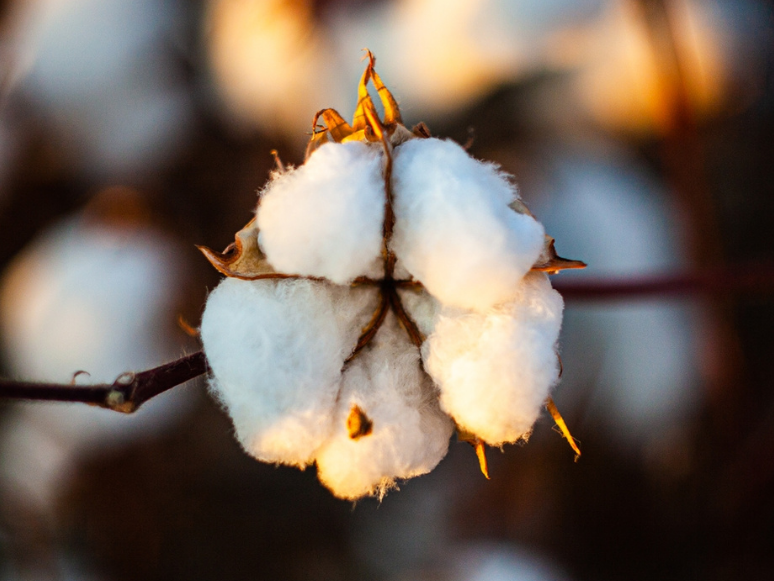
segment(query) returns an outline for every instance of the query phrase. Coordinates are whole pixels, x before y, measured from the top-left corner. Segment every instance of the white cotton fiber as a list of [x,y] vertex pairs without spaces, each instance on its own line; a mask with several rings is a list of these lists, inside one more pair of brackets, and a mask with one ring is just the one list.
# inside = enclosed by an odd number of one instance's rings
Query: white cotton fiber
[[361,142],[329,143],[322,146],[300,167],[275,176],[263,192],[257,212],[257,223],[260,230],[259,242],[272,266],[282,272],[327,278],[338,284],[344,284],[361,275],[379,276],[379,259],[382,251],[385,197],[381,147]]
[[[410,343],[403,329],[399,327],[394,316],[390,313],[370,346],[363,350],[345,372],[336,412],[333,436],[317,453],[318,477],[339,498],[354,499],[367,495],[383,495],[397,480],[425,474],[433,469],[446,453],[453,423],[438,409],[436,388],[422,371],[417,348]],[[357,405],[373,423],[372,433],[352,440],[345,423],[353,405]]]
[[368,321],[376,301],[376,293],[305,280],[269,280],[249,281],[227,278],[210,294],[202,320],[201,336],[207,358],[213,373],[212,389],[227,409],[234,423],[238,439],[248,453],[263,461],[303,466],[311,462],[315,451],[331,431],[331,421],[343,363],[354,347],[362,328]]
[[424,284],[429,292],[448,305],[482,310],[512,298],[520,280],[531,268],[543,248],[544,228],[530,216],[514,212],[507,206],[518,196],[515,186],[493,165],[480,162],[472,158],[457,143],[431,138],[411,140],[396,148],[393,175],[394,203],[396,223],[391,246],[411,274]]
[[439,313],[434,331],[424,344],[422,350],[425,368],[441,389],[440,405],[462,428],[475,434],[491,446],[514,442],[529,432],[558,377],[558,361],[555,347],[561,324],[563,301],[543,273],[532,272],[517,287],[517,295],[511,302],[494,307],[484,313],[447,308]]

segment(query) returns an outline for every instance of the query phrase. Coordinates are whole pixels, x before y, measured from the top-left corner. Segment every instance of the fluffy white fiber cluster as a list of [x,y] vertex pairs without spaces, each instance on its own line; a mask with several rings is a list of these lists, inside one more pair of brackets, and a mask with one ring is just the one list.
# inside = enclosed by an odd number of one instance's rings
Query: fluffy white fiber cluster
[[513,211],[508,206],[518,197],[515,186],[493,165],[480,162],[471,157],[457,143],[435,139],[413,139],[395,149],[394,180],[396,224],[392,247],[407,269],[434,296],[445,304],[466,308],[483,309],[516,296],[519,282],[538,259],[544,244],[544,231],[542,225],[530,216]]
[[279,271],[327,278],[337,284],[346,284],[359,275],[375,274],[382,243],[382,227],[385,203],[380,150],[362,142],[323,145],[302,167],[275,176],[263,192],[260,210],[257,214],[260,245],[270,258],[271,265]]
[[[257,280],[226,279],[210,295],[202,321],[202,339],[213,374],[212,387],[233,418],[238,438],[248,453],[263,461],[301,466],[317,463],[319,479],[339,497],[351,499],[385,492],[395,481],[429,472],[444,457],[454,425],[493,446],[527,437],[558,375],[556,346],[564,304],[543,273],[531,271],[544,247],[544,229],[534,218],[510,208],[518,196],[515,186],[496,166],[476,161],[455,143],[432,138],[415,138],[393,147],[391,181],[395,222],[388,250],[396,255],[401,275],[421,284],[420,288],[401,287],[395,280],[351,285],[356,280],[384,278],[385,154],[380,143],[355,142],[322,144],[301,167],[276,174],[262,193],[257,213],[258,241],[268,263],[279,272],[304,278]],[[393,310],[388,310],[371,341],[351,358],[359,338],[385,299],[384,284],[392,284],[395,295],[426,340],[419,349]]]

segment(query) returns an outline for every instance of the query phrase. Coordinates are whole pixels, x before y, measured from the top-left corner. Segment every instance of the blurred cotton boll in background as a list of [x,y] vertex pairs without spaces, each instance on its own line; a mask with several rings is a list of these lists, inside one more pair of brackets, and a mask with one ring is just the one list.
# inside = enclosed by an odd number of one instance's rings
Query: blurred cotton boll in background
[[184,84],[172,47],[182,18],[174,2],[166,0],[18,0],[11,5],[5,22],[6,50],[5,59],[10,69],[11,90],[31,103],[49,129],[48,138],[65,152],[74,166],[92,176],[126,178],[141,170],[160,168],[182,144],[192,117],[191,98]]
[[[587,33],[603,4],[603,0],[470,0],[451,2],[442,0],[397,0],[393,2],[376,3],[370,10],[332,12],[329,19],[335,42],[337,59],[342,63],[349,63],[351,54],[366,45],[379,57],[380,70],[412,117],[432,122],[473,103],[498,86],[545,69],[562,70],[575,63],[578,54],[559,50],[571,39]],[[348,95],[350,104],[342,108],[348,111],[356,95]],[[347,72],[351,78],[357,74],[351,67]]]
[[296,140],[299,145],[306,139],[314,113],[322,107],[340,101],[337,88],[345,86],[338,82],[337,67],[331,57],[325,30],[318,28],[314,20],[311,1],[306,0],[208,0],[205,34],[208,44],[208,57],[215,89],[233,122],[232,126],[241,130],[257,127],[266,132],[283,134]]
[[392,581],[430,581],[438,579],[449,581],[569,581],[571,578],[546,556],[526,547],[503,542],[474,541],[466,543],[451,544],[446,547],[446,554],[436,566],[400,574],[392,578]]
[[[702,397],[697,369],[698,337],[701,327],[697,309],[681,301],[658,300],[594,305],[568,301],[562,339],[562,358],[565,371],[557,400],[571,402],[582,408],[587,420],[601,422],[611,430],[616,445],[632,450],[652,444],[667,432],[677,428],[698,409]],[[621,277],[680,271],[688,266],[679,223],[660,183],[624,151],[609,142],[584,141],[583,146],[555,143],[545,148],[541,165],[541,195],[532,206],[549,231],[562,233],[559,251],[572,256],[581,256],[592,266],[585,271],[564,272],[558,280],[588,277]]]
[[326,105],[343,111],[354,110],[357,94],[342,89],[354,85],[362,70],[359,62],[352,57],[368,46],[379,58],[379,67],[411,115],[432,121],[473,102],[496,86],[547,66],[567,67],[564,56],[555,63],[551,56],[568,36],[585,27],[601,6],[601,0],[506,1],[486,0],[466,0],[450,3],[437,0],[402,0],[359,6],[346,2],[331,2],[315,15],[309,0],[210,0],[206,30],[213,81],[227,109],[236,121],[297,139],[299,134],[307,132],[314,112]]
[[[7,269],[0,290],[0,324],[3,354],[10,375],[23,379],[68,383],[77,370],[89,372],[74,379],[78,383],[110,383],[126,371],[140,371],[176,358],[182,352],[182,333],[175,329],[174,316],[186,274],[177,245],[157,229],[144,223],[142,214],[131,190],[112,188],[100,193],[84,214],[64,220],[40,235]],[[82,404],[24,403],[12,407],[0,433],[0,495],[3,511],[18,511],[22,506],[49,519],[80,461],[97,454],[108,454],[114,447],[151,437],[177,424],[194,402],[190,390],[182,387],[150,401],[134,414],[126,415]]]
[[[716,113],[722,100],[728,96],[734,77],[747,63],[741,63],[734,43],[750,31],[734,28],[734,22],[720,17],[723,10],[749,11],[753,3],[744,1],[738,3],[721,0],[678,0],[669,3],[662,14],[655,10],[648,11],[647,3],[627,2],[610,2],[597,26],[585,60],[579,67],[574,84],[581,103],[595,121],[608,128],[629,130],[639,133],[662,132],[671,128],[673,102],[682,91],[693,115],[701,118]],[[673,46],[663,37],[664,33],[673,35]],[[672,60],[664,60],[667,54]]]
[[454,572],[451,578],[455,581],[569,581],[570,578],[548,559],[525,547],[520,547],[506,544],[486,543],[472,543],[458,547],[455,551],[451,552]]
[[[645,134],[665,131],[671,120],[673,101],[682,90],[694,114],[701,119],[722,109],[724,101],[754,90],[765,64],[761,45],[766,33],[763,4],[757,0],[677,0],[667,3],[665,20],[643,3],[626,0],[466,0],[450,3],[439,0],[400,0],[359,4],[342,1],[326,1],[315,13],[310,0],[210,0],[206,33],[213,82],[230,116],[239,124],[295,138],[308,130],[312,114],[322,106],[352,111],[357,95],[340,89],[352,85],[360,75],[360,64],[351,56],[367,46],[378,56],[380,69],[412,120],[425,120],[434,126],[495,90],[539,75],[559,74],[562,82],[540,96],[541,105],[562,116],[568,110],[603,128]],[[675,38],[673,47],[662,33],[666,31]]]

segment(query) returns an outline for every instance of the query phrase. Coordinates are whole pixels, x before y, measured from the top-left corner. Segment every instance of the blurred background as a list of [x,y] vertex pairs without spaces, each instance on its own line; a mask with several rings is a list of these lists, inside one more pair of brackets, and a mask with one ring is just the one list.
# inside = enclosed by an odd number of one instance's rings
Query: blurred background
[[[774,295],[771,284],[740,288],[740,276],[774,271],[774,2],[760,0],[0,0],[0,344],[3,376],[63,382],[111,381],[124,371],[148,368],[199,349],[177,324],[178,315],[196,327],[208,292],[220,278],[193,245],[224,248],[248,220],[277,148],[284,162],[301,163],[314,111],[333,106],[348,118],[354,109],[363,46],[375,51],[378,71],[400,102],[407,126],[425,120],[434,135],[472,143],[471,154],[495,161],[517,177],[523,198],[557,241],[559,254],[588,262],[590,268],[553,277],[568,303],[562,341],[564,377],[554,397],[584,453],[577,463],[545,414],[527,445],[489,451],[491,482],[481,477],[472,447],[456,442],[434,473],[407,482],[382,501],[336,501],[316,480],[314,472],[262,465],[240,452],[227,417],[207,395],[202,380],[178,387],[128,417],[78,404],[0,403],[0,580],[224,580],[548,581],[772,579],[774,562],[774,395],[768,366],[774,359]],[[580,295],[571,291],[584,278],[598,282],[709,272],[711,292]]]

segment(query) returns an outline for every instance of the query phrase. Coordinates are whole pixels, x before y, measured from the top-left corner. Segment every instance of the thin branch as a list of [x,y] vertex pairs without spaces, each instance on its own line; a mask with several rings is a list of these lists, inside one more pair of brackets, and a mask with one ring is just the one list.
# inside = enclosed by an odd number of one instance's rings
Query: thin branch
[[[743,293],[761,295],[774,295],[774,265],[758,265],[696,273],[624,278],[556,282],[555,287],[566,298],[572,300],[598,300],[603,301],[638,298],[662,299],[681,295]],[[204,352],[198,352],[144,372],[123,374],[112,384],[104,384],[77,386],[62,384],[24,382],[0,379],[0,399],[7,398],[87,403],[130,414],[151,398],[203,374],[208,370]],[[393,304],[383,295],[395,293],[394,288],[380,292],[380,305],[347,361],[351,360],[372,338],[390,308],[396,309],[399,315],[406,314],[398,300]],[[397,286],[404,286],[404,281],[394,281]],[[417,330],[416,337],[422,337]]]
[[132,413],[148,400],[164,392],[201,375],[207,371],[207,365],[204,353],[201,351],[152,369],[137,373],[126,373],[119,376],[113,384],[103,384],[79,386],[45,383],[19,382],[0,378],[0,398],[10,398],[70,402],[82,402],[125,413]]
[[770,295],[774,293],[774,265],[751,265],[747,267],[729,268],[690,273],[614,278],[554,281],[554,286],[565,298],[573,300],[613,300],[639,298],[665,298],[673,296],[703,294],[712,295],[737,294],[749,294]]

